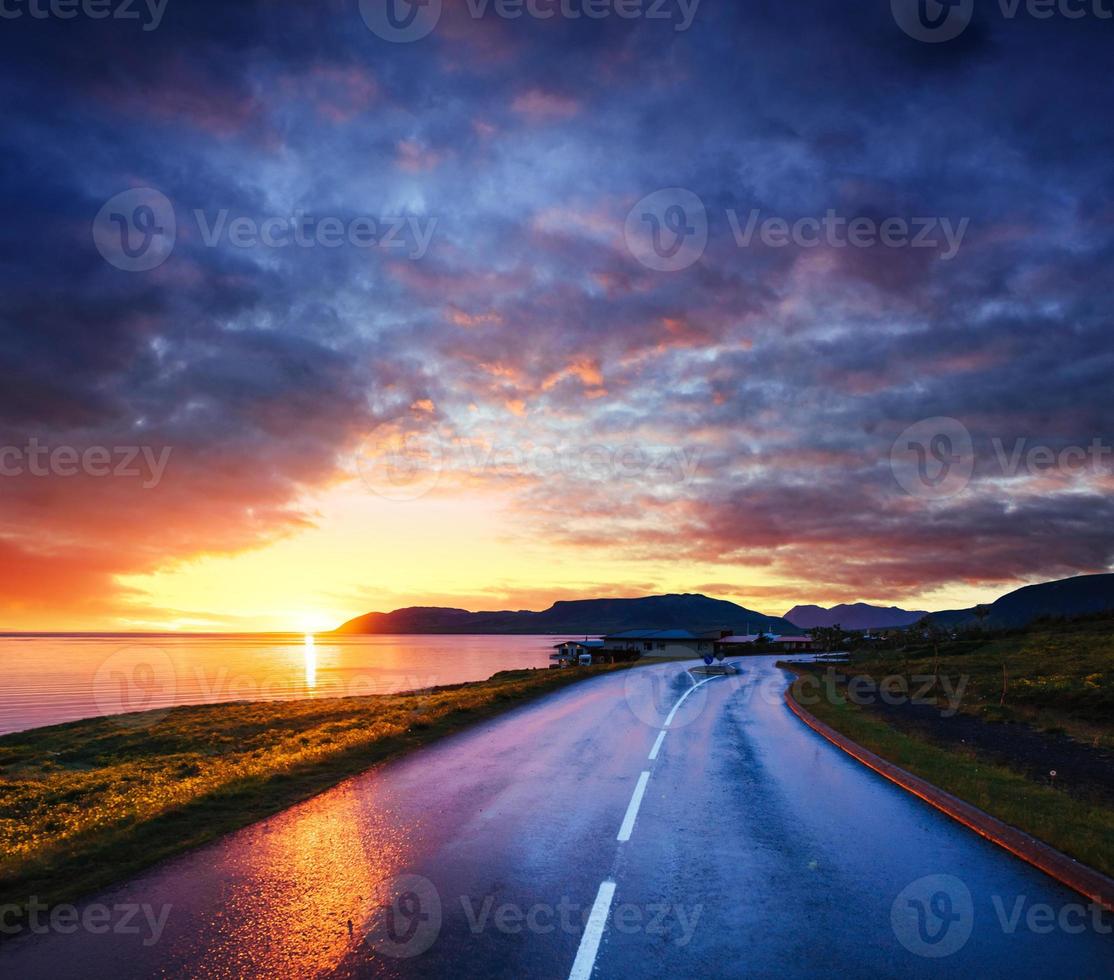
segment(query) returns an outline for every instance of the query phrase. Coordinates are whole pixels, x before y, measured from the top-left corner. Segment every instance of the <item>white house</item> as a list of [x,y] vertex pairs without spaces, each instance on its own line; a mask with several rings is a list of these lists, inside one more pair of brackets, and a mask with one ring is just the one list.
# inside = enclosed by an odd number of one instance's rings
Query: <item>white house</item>
[[580,641],[564,641],[554,646],[554,653],[550,656],[553,660],[577,662],[582,654],[594,655],[603,649],[605,642],[601,639],[587,639]]
[[639,630],[635,629],[607,635],[604,640],[607,650],[637,651],[644,657],[702,657],[713,654],[715,642],[721,637],[723,631],[699,633],[681,629],[659,630]]

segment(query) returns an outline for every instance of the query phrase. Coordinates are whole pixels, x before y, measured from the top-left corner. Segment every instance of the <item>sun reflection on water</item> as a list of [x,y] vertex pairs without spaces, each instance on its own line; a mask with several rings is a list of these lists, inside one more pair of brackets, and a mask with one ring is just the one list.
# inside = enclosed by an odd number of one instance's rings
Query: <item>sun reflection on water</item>
[[306,633],[304,640],[305,682],[307,689],[314,690],[316,687],[317,655],[314,636]]

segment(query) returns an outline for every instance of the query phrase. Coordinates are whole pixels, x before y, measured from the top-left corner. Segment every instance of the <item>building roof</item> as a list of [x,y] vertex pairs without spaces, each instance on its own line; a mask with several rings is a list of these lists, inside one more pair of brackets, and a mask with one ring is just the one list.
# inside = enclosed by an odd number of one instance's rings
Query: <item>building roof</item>
[[555,649],[561,648],[567,646],[573,645],[592,649],[604,647],[604,640],[600,639],[590,639],[588,640],[567,640],[554,645]]
[[654,640],[661,641],[672,640],[677,641],[707,639],[711,638],[691,631],[682,629],[654,630],[633,629],[607,635],[606,640]]

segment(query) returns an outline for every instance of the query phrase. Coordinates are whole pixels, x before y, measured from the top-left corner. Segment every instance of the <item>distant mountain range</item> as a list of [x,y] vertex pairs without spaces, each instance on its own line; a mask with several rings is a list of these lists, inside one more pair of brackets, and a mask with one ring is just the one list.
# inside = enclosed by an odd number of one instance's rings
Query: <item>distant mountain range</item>
[[[387,613],[373,612],[348,621],[334,632],[345,634],[599,634],[634,629],[661,629],[682,628],[697,631],[728,629],[736,633],[768,631],[784,635],[807,629],[837,625],[849,630],[893,628],[911,625],[929,615],[941,626],[949,628],[979,623],[978,607],[929,613],[859,603],[828,608],[799,604],[782,617],[769,616],[731,602],[693,593],[627,599],[592,599],[558,602],[545,611],[500,611],[478,612],[442,607],[410,607]],[[1114,610],[1114,573],[1083,576],[1025,587],[1006,595],[984,608],[983,624],[989,628],[1017,628],[1041,617],[1071,617]]]
[[[1075,617],[1114,610],[1114,574],[1098,574],[1076,577],[1024,587],[1002,597],[985,607],[987,615],[982,621],[987,628],[1014,628],[1023,626],[1041,617]],[[975,608],[941,611],[932,614],[932,619],[940,625],[948,627],[969,625],[980,621]]]
[[814,605],[797,605],[782,617],[804,629],[839,626],[847,630],[865,630],[902,627],[914,624],[930,614],[926,611],[910,611],[894,607],[881,607],[863,603],[842,604],[828,608]]
[[1024,587],[1008,594],[983,607],[985,614],[981,621],[977,611],[980,607],[932,612],[902,610],[897,607],[884,608],[860,603],[826,608],[800,604],[784,616],[803,630],[838,625],[850,630],[896,628],[915,624],[928,615],[941,627],[951,628],[981,623],[990,629],[1019,628],[1041,617],[1074,617],[1114,610],[1114,573],[1082,576]]
[[783,618],[765,615],[730,602],[695,594],[625,599],[596,599],[561,601],[542,612],[525,611],[471,612],[466,610],[440,607],[410,607],[387,613],[372,612],[345,623],[334,632],[349,634],[600,634],[633,629],[659,629],[682,628],[696,631],[727,629],[737,633],[767,631],[784,634],[796,632],[797,627]]

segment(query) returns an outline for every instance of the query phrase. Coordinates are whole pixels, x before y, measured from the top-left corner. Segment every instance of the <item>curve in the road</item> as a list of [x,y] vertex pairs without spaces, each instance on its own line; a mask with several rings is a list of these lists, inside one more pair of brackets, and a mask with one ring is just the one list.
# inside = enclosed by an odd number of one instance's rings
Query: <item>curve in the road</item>
[[1083,864],[1045,843],[1002,821],[866,749],[822,721],[798,703],[788,687],[785,693],[786,704],[803,722],[834,745],[863,764],[980,835],[1109,911],[1114,911],[1114,880]]

